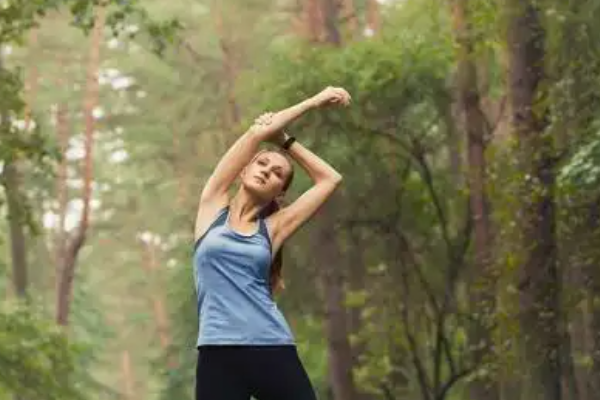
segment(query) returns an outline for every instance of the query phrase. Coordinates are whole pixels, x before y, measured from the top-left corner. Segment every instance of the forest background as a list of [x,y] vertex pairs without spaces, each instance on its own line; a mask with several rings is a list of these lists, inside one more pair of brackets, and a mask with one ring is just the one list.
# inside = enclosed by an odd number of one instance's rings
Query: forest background
[[[343,173],[344,183],[319,214],[286,245],[284,260],[285,291],[276,298],[297,336],[299,351],[320,398],[340,400],[412,399],[431,400],[592,400],[600,390],[600,80],[600,3],[592,0],[176,0],[2,0],[0,10],[0,399],[30,400],[191,399],[193,395],[197,319],[191,267],[192,227],[201,188],[223,151],[262,113],[289,106],[329,85],[342,86],[354,96],[351,108],[315,111],[289,128],[295,136]],[[308,176],[299,172],[289,200],[310,187]]]

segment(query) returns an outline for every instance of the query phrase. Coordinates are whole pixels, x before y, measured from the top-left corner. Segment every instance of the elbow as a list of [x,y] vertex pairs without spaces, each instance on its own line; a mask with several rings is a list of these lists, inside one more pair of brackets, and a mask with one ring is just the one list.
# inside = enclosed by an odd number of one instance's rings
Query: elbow
[[337,187],[341,184],[343,180],[343,176],[340,174],[336,172],[336,173],[329,177],[328,177],[327,181],[328,180],[332,186]]
[[343,179],[342,175],[336,171],[332,171],[319,177],[313,177],[313,182],[316,184],[320,185],[320,184],[328,186],[335,188],[341,184]]
[[341,174],[337,173],[336,174],[333,180],[336,186],[340,185],[341,184],[343,180],[343,176]]

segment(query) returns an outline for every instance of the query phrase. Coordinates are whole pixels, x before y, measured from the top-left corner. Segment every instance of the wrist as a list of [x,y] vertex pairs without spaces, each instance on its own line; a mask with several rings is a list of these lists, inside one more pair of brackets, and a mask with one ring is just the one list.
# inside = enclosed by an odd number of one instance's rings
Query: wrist
[[285,131],[281,131],[272,139],[272,143],[281,148],[285,142],[289,137],[289,136]]
[[282,150],[287,151],[285,152],[289,151],[290,147],[296,142],[296,138],[292,136],[286,134],[285,136],[285,140],[283,142],[280,146]]
[[318,105],[317,100],[315,96],[311,96],[302,103],[304,103],[307,110],[312,110],[310,109],[318,108]]

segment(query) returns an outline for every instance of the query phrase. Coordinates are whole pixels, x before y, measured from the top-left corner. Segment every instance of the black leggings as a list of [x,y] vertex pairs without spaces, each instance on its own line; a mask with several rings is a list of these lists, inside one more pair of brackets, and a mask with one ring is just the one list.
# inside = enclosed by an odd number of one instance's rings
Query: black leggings
[[203,346],[199,347],[198,359],[196,375],[196,400],[249,400],[251,396],[259,400],[316,400],[316,396],[306,372],[301,363],[295,347],[291,346]]

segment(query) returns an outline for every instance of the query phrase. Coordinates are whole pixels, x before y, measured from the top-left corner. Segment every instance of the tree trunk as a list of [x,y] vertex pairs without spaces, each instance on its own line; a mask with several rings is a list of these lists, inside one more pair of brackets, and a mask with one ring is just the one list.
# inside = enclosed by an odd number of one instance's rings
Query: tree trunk
[[[366,276],[364,263],[362,259],[362,255],[361,242],[358,233],[350,230],[349,235],[349,245],[348,252],[345,257],[348,268],[348,288],[351,292],[360,293],[365,290],[365,282]],[[359,335],[361,327],[361,316],[363,308],[362,305],[354,305],[348,309],[348,326],[350,335]],[[360,342],[353,346],[353,363],[357,363],[363,350],[364,352],[365,343]]]
[[600,278],[598,272],[595,272],[596,276],[593,290],[590,294],[591,312],[592,316],[590,329],[592,336],[593,345],[591,354],[592,356],[592,366],[590,375],[589,388],[588,390],[592,393],[600,393]]
[[519,271],[519,317],[525,368],[523,379],[526,390],[525,397],[529,400],[561,400],[561,365],[560,361],[561,347],[559,305],[560,282],[557,261],[554,191],[555,182],[552,138],[547,131],[547,107],[542,85],[545,79],[544,64],[545,32],[540,19],[540,12],[533,0],[509,0],[506,7],[508,25],[507,40],[509,55],[509,95],[511,100],[513,129],[519,141],[520,185],[520,199],[521,259],[522,266]]
[[342,43],[341,36],[338,25],[338,6],[336,0],[321,0],[321,10],[323,17],[324,36],[324,41],[335,46],[340,46]]
[[241,119],[239,106],[236,97],[235,92],[237,77],[237,71],[236,60],[233,42],[226,31],[223,19],[223,14],[221,10],[221,6],[218,1],[214,1],[212,5],[212,10],[214,17],[216,29],[223,58],[223,69],[225,77],[226,86],[227,108],[225,123],[226,128],[230,129],[239,124]]
[[306,0],[303,2],[304,6],[305,34],[308,40],[312,42],[318,43],[322,41],[323,37],[323,14],[321,8],[321,0]]
[[357,35],[359,26],[356,11],[353,0],[341,0],[342,15],[341,16],[342,21],[346,22],[348,27],[349,36],[352,38]]
[[462,104],[460,104],[459,81],[460,71],[455,70],[450,79],[451,83],[449,88],[452,98],[448,101],[442,98],[438,103],[438,113],[442,116],[444,124],[446,128],[445,135],[445,140],[449,155],[449,171],[454,187],[459,190],[462,190],[465,178],[463,168],[462,170],[464,152],[463,149],[463,139],[462,134],[465,130],[464,112]]
[[[56,121],[56,131],[58,148],[61,158],[56,171],[55,194],[57,205],[55,212],[58,218],[58,225],[55,229],[55,234],[53,239],[55,268],[53,270],[53,280],[58,293],[59,283],[59,275],[60,266],[63,265],[67,249],[68,235],[66,231],[66,218],[68,202],[68,187],[67,183],[68,173],[68,162],[67,153],[69,145],[70,134],[69,115],[69,110],[66,102],[58,102],[55,115]],[[66,81],[63,75],[59,73],[56,84],[58,88],[64,87]],[[65,71],[66,67],[63,56],[59,56],[57,61],[60,67],[61,71]]]
[[[163,299],[164,297],[159,285],[154,282],[151,288],[152,295],[151,298],[154,317],[159,338],[163,352],[168,355],[168,368],[176,368],[177,364],[172,354],[169,354],[171,343],[171,336],[169,330],[169,325],[168,318]],[[150,242],[143,242],[143,248],[144,253],[143,262],[143,266],[148,275],[149,276],[154,277],[158,268],[158,262],[156,254],[156,246]]]
[[[16,158],[7,162],[4,168],[4,183],[7,200],[7,211],[9,226],[11,253],[13,286],[17,297],[23,299],[27,298],[28,274],[26,236],[24,227],[26,223],[25,218],[24,200],[21,188],[21,162]],[[30,71],[25,82],[25,104],[24,117],[26,130],[31,129],[32,110],[37,90],[38,71],[35,63],[31,64]],[[37,44],[38,30],[33,28],[30,33],[29,42],[30,48]],[[8,121],[6,110],[2,110],[2,121]],[[8,133],[9,127],[6,123],[1,129]],[[0,58],[0,69],[4,68]]]
[[[576,332],[580,332],[582,334],[574,338],[581,340],[580,348],[582,356],[586,356],[592,353],[591,326],[589,296],[582,303],[580,313],[580,327],[575,328]],[[594,397],[590,383],[592,382],[592,377],[589,366],[580,366],[576,372],[577,381],[579,396],[579,400],[593,400]]]
[[374,35],[379,32],[381,23],[380,18],[379,4],[378,0],[367,0],[367,13],[366,22],[367,34],[370,36]]
[[[335,240],[336,235],[332,231],[333,224],[328,223],[327,215],[323,215],[317,238],[321,256],[320,260],[323,266],[320,270],[320,276],[322,284],[325,312],[325,323],[328,347],[329,374],[334,400],[358,400],[357,391],[353,377],[353,354],[349,339],[349,328],[348,313],[345,306],[344,281],[340,268],[343,260],[342,255]],[[326,207],[331,211],[332,207]]]
[[587,390],[590,394],[590,398],[595,398],[600,391],[600,273],[598,266],[600,263],[600,196],[591,206],[588,214],[587,239],[589,244],[586,247],[586,287],[588,297],[585,310],[590,322],[587,332],[589,336],[586,341],[591,343],[591,353],[592,365],[587,384]]
[[[489,203],[486,192],[485,132],[486,122],[480,106],[480,99],[474,49],[474,40],[469,28],[469,0],[453,0],[452,8],[455,36],[458,46],[458,83],[459,103],[465,118],[468,152],[468,174],[470,210],[474,223],[474,259],[469,288],[474,309],[472,313],[475,321],[469,330],[469,341],[473,349],[473,356],[477,363],[489,357],[493,346],[490,320],[495,313],[495,290],[491,267],[491,236]],[[498,384],[492,373],[471,382],[470,386],[471,400],[492,400],[499,399]]]
[[123,350],[121,358],[121,366],[123,381],[123,390],[124,396],[126,400],[133,400],[135,396],[135,387],[132,368],[131,359],[130,354],[128,350]]
[[[58,144],[60,153],[62,157],[57,170],[56,189],[58,225],[56,229],[56,236],[54,240],[55,244],[55,255],[56,265],[62,265],[65,256],[67,239],[66,224],[66,217],[68,201],[67,171],[68,165],[67,156],[69,135],[68,109],[64,103],[59,103],[57,107],[56,113]],[[56,277],[60,276],[56,273]]]
[[79,224],[73,238],[69,241],[60,267],[58,281],[56,319],[57,323],[64,326],[68,325],[75,270],[78,254],[85,242],[88,229],[92,186],[93,147],[95,124],[93,111],[98,103],[98,91],[99,91],[97,74],[100,61],[100,50],[105,20],[105,8],[98,9],[92,34],[86,81],[86,92],[84,102],[85,134],[84,152],[84,180],[82,200],[83,204]]
[[18,298],[26,300],[28,279],[27,274],[26,243],[26,239],[24,230],[25,220],[24,216],[25,212],[23,205],[23,196],[20,189],[21,185],[20,175],[18,169],[19,162],[8,162],[4,167],[4,184],[7,200],[7,211],[9,223],[12,269],[12,278],[14,290]]

